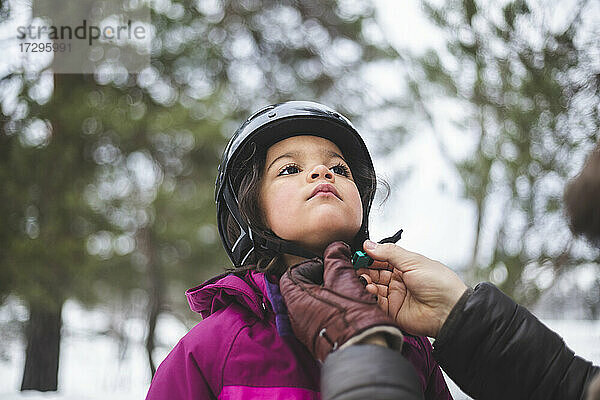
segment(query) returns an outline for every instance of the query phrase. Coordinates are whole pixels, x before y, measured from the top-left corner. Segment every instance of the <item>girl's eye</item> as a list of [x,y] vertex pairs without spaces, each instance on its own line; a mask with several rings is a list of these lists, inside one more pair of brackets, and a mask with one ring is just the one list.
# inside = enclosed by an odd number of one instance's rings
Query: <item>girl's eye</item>
[[285,166],[283,169],[282,168],[277,176],[286,175],[294,174],[300,172],[300,170],[298,166],[292,164],[292,165]]
[[348,177],[350,176],[350,172],[348,167],[343,164],[340,163],[330,168],[334,173]]

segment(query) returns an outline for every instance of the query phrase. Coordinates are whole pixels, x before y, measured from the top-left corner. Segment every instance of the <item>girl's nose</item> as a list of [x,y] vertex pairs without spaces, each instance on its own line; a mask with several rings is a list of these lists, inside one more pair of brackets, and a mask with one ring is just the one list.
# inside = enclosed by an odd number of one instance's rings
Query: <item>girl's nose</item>
[[316,166],[308,175],[309,181],[313,181],[319,179],[323,179],[323,178],[330,181],[335,181],[334,175],[326,166],[321,164],[321,165]]

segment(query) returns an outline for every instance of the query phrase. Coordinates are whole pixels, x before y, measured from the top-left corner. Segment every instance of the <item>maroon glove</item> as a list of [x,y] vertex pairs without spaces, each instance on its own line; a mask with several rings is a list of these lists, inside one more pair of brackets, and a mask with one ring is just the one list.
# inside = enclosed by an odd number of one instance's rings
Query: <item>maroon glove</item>
[[334,242],[328,246],[324,253],[324,263],[315,258],[290,267],[280,280],[280,289],[286,304],[292,328],[296,336],[309,350],[316,359],[323,361],[329,353],[339,347],[351,345],[375,333],[383,332],[394,347],[400,349],[402,342],[402,335],[400,330],[388,316],[379,307],[375,296],[367,292],[359,280],[351,263],[350,247],[342,242]]

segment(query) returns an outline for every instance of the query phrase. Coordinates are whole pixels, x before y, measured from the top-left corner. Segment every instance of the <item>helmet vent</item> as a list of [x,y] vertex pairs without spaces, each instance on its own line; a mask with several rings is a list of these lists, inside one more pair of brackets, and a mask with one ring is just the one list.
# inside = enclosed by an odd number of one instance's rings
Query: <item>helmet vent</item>
[[[269,105],[259,110],[246,119],[248,120],[246,121],[250,121],[266,112],[275,108],[277,106],[275,105]],[[269,117],[271,117],[271,116],[269,113]],[[275,114],[273,113],[271,113],[271,114]]]

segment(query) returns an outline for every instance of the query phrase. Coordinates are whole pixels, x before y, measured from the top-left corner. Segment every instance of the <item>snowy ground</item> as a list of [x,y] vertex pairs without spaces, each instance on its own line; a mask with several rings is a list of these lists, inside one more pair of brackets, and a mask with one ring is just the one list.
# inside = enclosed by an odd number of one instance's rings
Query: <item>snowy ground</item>
[[[124,350],[114,338],[96,333],[103,331],[108,320],[105,313],[97,311],[86,311],[73,302],[67,302],[64,311],[64,333],[61,349],[59,384],[60,391],[53,393],[22,393],[18,392],[23,366],[23,344],[18,341],[4,346],[6,359],[0,359],[0,399],[5,400],[25,399],[40,400],[99,400],[144,399],[150,377],[144,348],[140,339],[134,341]],[[600,321],[580,321],[545,321],[548,326],[560,334],[575,352],[585,358],[600,364]],[[186,328],[174,319],[164,318],[159,323],[159,332],[162,340],[169,345],[157,351],[156,357],[162,360],[169,350],[185,332]],[[132,338],[139,338],[143,336],[143,320],[130,320],[125,328],[126,334]],[[468,398],[449,382],[456,400]]]

